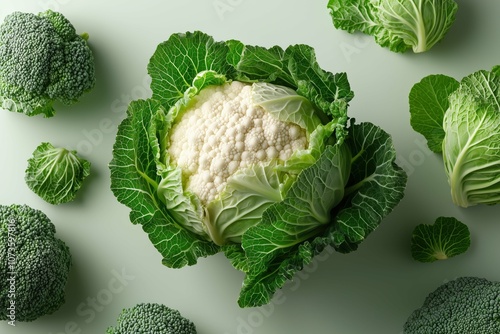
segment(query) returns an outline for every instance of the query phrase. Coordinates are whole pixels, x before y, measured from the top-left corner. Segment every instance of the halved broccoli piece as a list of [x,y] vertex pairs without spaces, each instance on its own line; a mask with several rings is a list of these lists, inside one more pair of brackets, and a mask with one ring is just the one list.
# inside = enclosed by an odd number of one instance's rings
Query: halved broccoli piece
[[471,277],[461,277],[440,286],[425,299],[423,306],[412,313],[404,325],[404,334],[449,334],[453,333],[460,334],[500,334],[500,282],[493,282],[483,278]]
[[71,254],[66,244],[55,236],[55,226],[44,213],[25,205],[0,206],[0,320],[17,321],[32,321],[44,315],[54,313],[65,301],[65,288],[71,265]]
[[77,101],[83,93],[93,89],[95,82],[95,68],[93,54],[87,43],[88,34],[78,35],[70,21],[60,13],[48,10],[37,15],[31,13],[15,12],[7,16],[0,27],[0,106],[7,110],[24,113],[29,116],[40,114],[50,117],[54,115],[53,102],[59,101],[65,104],[70,104]]
[[170,308],[164,305],[156,303],[140,303],[130,308],[122,310],[117,320],[117,326],[107,328],[106,334],[196,334],[197,332],[194,324],[189,320],[183,317],[179,311]]

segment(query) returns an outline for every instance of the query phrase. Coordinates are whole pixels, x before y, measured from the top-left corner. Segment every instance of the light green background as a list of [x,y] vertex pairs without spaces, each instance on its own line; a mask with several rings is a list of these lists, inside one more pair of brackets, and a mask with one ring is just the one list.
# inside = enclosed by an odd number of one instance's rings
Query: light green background
[[[201,0],[179,1],[151,0],[133,1],[103,0],[1,0],[0,18],[15,10],[37,12],[49,8],[63,12],[81,32],[88,32],[97,63],[97,86],[73,107],[58,106],[55,118],[29,117],[4,111],[0,112],[0,204],[24,203],[44,211],[56,225],[58,235],[70,246],[74,261],[67,289],[67,302],[60,310],[33,323],[20,323],[14,328],[4,323],[0,324],[0,333],[43,334],[80,333],[99,334],[113,323],[121,309],[142,302],[160,302],[177,309],[196,323],[199,334],[327,334],[400,334],[405,320],[414,308],[419,307],[428,293],[444,282],[463,275],[474,275],[500,281],[499,251],[500,225],[500,206],[460,209],[452,205],[441,159],[426,148],[424,139],[409,126],[408,93],[412,85],[428,74],[443,73],[459,79],[479,69],[489,69],[500,62],[500,45],[498,41],[500,2],[490,0],[460,1],[456,22],[443,42],[425,54],[395,54],[376,45],[372,38],[334,30],[325,1],[267,0]],[[139,226],[132,225],[128,219],[129,209],[117,202],[111,192],[108,166],[116,130],[130,100],[150,96],[146,66],[157,44],[174,33],[201,29],[219,40],[238,39],[247,44],[267,46],[305,43],[315,47],[320,65],[330,72],[347,72],[355,95],[349,114],[358,120],[376,123],[392,135],[399,155],[398,160],[410,175],[405,198],[396,209],[356,252],[347,255],[324,253],[280,292],[269,306],[252,309],[240,309],[236,302],[243,277],[220,255],[200,260],[198,265],[178,270],[169,269],[161,265],[161,258]],[[28,189],[23,180],[27,159],[42,140],[77,150],[92,163],[92,173],[75,202],[55,207],[42,201]],[[419,223],[431,223],[439,216],[455,216],[470,227],[473,243],[468,253],[441,263],[423,264],[412,261],[409,249],[412,228]]]

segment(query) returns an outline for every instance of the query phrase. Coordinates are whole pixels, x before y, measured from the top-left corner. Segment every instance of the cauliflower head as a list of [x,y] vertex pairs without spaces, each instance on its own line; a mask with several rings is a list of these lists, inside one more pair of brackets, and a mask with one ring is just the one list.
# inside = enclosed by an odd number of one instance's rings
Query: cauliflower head
[[289,159],[294,152],[306,148],[308,143],[306,131],[293,123],[281,121],[254,102],[251,84],[234,81],[223,85],[207,87],[194,98],[191,105],[176,125],[172,129],[170,139],[169,153],[173,163],[182,168],[187,180],[187,189],[196,194],[205,204],[215,200],[225,188],[229,177],[239,170],[276,159],[283,161]]

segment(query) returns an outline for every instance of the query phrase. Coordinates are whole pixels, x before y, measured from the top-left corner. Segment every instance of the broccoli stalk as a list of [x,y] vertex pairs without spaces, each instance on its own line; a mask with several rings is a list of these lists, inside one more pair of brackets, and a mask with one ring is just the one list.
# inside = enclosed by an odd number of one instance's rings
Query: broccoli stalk
[[196,329],[194,324],[189,320],[183,317],[179,311],[170,308],[164,305],[155,303],[141,303],[127,309],[123,309],[118,318],[116,326],[107,328],[106,334],[149,334],[153,333],[158,334],[197,334]]
[[15,12],[7,16],[0,27],[0,107],[11,111],[20,112],[30,116],[42,114],[49,118],[55,114],[53,103],[57,101],[68,105],[77,101],[83,93],[91,90],[95,83],[95,70],[93,54],[87,43],[88,34],[78,35],[70,21],[60,13],[48,10],[37,15],[30,13]]
[[71,255],[69,249],[64,242],[55,237],[55,226],[44,213],[25,205],[14,205],[8,206],[0,205],[0,320],[17,321],[32,321],[43,315],[50,314],[57,310],[65,301],[65,288],[71,265]]

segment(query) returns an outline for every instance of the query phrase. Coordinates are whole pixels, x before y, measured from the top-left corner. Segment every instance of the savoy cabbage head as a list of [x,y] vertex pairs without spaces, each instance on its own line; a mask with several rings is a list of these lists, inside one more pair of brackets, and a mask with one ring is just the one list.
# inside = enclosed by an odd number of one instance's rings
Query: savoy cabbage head
[[478,71],[464,78],[459,82],[453,78],[442,75],[431,75],[424,78],[412,88],[409,98],[411,118],[411,124],[414,130],[422,134],[427,139],[429,148],[436,153],[442,153],[445,169],[450,186],[452,199],[455,204],[464,207],[472,206],[478,204],[496,204],[500,202],[500,70],[496,67],[491,71]]
[[91,163],[87,160],[79,156],[75,150],[71,150],[61,147],[57,147],[48,142],[42,142],[35,150],[32,157],[28,161],[28,165],[25,172],[25,182],[30,189],[41,198],[48,203],[55,205],[73,201],[82,186],[85,179],[89,176],[90,172]]
[[415,53],[425,52],[430,49],[445,36],[453,23],[458,6],[454,0],[329,0],[328,5],[335,27],[352,33],[358,31],[374,36],[375,40],[378,44],[395,52],[404,52],[412,48]]

